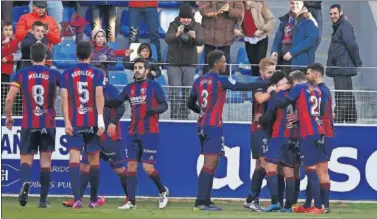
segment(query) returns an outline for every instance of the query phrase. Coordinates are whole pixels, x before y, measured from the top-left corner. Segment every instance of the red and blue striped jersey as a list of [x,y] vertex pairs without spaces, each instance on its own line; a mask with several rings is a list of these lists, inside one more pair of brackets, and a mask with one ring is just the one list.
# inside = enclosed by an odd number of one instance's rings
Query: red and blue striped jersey
[[55,121],[56,113],[54,105],[55,102],[57,86],[60,86],[61,82],[61,73],[56,70],[48,68],[47,66],[35,65],[20,69],[16,74],[12,86],[20,87],[23,101],[23,113],[22,128],[54,128],[56,125]]
[[[118,108],[112,108],[105,106],[104,109],[104,118],[105,126],[106,130],[113,119],[117,113]],[[118,89],[114,86],[108,83],[107,82],[104,86],[103,92],[104,94],[104,98],[106,99],[117,96],[119,93]],[[116,129],[115,133],[112,137],[108,136],[107,132],[103,133],[101,136],[101,140],[105,140],[107,139],[114,140],[118,140],[122,139],[122,133],[120,121],[119,121],[114,125],[116,125]]]
[[321,105],[320,114],[321,112],[322,125],[324,129],[324,133],[326,137],[334,137],[335,133],[334,128],[334,121],[332,107],[332,98],[330,89],[328,88],[324,82],[317,85],[318,87],[321,91],[322,96],[321,101]]
[[[298,128],[297,123],[292,123],[288,122],[287,117],[288,114],[294,114],[296,110],[294,105],[290,104],[285,109],[279,108],[276,109],[276,118],[274,122],[273,127],[272,138],[284,137],[287,138],[293,138],[298,139]],[[279,98],[283,97],[287,97],[289,93],[289,90],[282,90],[277,93],[277,97]],[[268,103],[268,108],[271,109],[275,108],[275,104],[274,100],[271,99]]]
[[320,123],[319,117],[320,117],[321,92],[317,87],[312,85],[308,83],[301,83],[303,84],[298,84],[293,87],[289,93],[288,97],[291,101],[296,103],[296,107],[299,115],[299,134],[301,138],[306,138],[307,136],[311,136],[315,135],[324,134],[324,130]]
[[156,81],[152,80],[146,80],[142,81],[135,81],[127,85],[120,94],[116,98],[121,101],[124,101],[128,99],[131,105],[131,121],[129,127],[128,134],[138,134],[159,133],[159,114],[157,114],[150,116],[147,115],[147,111],[154,109],[163,103],[166,103],[166,100],[164,92],[161,86]]
[[[265,88],[261,88],[253,92],[252,109],[252,117],[253,117],[251,125],[251,132],[254,132],[262,130],[263,128],[262,123],[261,125],[258,121],[254,121],[254,115],[258,114],[262,114],[262,115],[266,112],[267,108],[267,102],[259,104],[255,99],[255,94],[259,92],[266,92],[266,90]],[[255,80],[258,81],[265,81],[260,77],[259,77]]]
[[65,86],[61,88],[66,88],[68,92],[68,104],[69,118],[71,122],[73,127],[83,128],[88,127],[92,127],[97,126],[97,113],[95,97],[96,95],[96,87],[102,87],[104,82],[104,74],[101,70],[96,68],[89,64],[85,63],[79,63],[74,67],[66,69],[63,73],[64,85]]

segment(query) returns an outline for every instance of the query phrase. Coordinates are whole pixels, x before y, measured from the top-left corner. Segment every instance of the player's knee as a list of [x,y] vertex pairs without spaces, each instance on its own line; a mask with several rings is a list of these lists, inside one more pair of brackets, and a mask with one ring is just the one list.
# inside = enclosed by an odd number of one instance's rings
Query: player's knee
[[80,161],[80,157],[81,153],[80,151],[75,149],[71,149],[69,152],[69,157],[70,163],[79,163]]
[[138,164],[136,161],[129,161],[127,164],[128,171],[131,172],[136,172]]
[[22,153],[20,157],[20,162],[23,163],[29,164],[31,166],[33,162],[34,154],[26,154],[22,155]]
[[43,168],[50,168],[51,166],[51,159],[52,153],[50,152],[41,152],[40,157],[40,167]]
[[152,164],[147,163],[143,163],[143,168],[145,172],[149,175],[153,173],[154,171],[154,165]]
[[121,175],[124,171],[126,169],[122,168],[117,168],[115,169],[112,170],[118,175]]
[[277,172],[277,165],[276,165],[272,163],[266,163],[266,167],[265,165],[266,172]]
[[88,160],[90,165],[99,165],[100,161],[99,154],[99,152],[95,152],[93,153],[89,153],[88,156]]
[[90,165],[89,164],[85,164],[81,163],[80,166],[80,171],[83,172],[89,172],[90,170]]

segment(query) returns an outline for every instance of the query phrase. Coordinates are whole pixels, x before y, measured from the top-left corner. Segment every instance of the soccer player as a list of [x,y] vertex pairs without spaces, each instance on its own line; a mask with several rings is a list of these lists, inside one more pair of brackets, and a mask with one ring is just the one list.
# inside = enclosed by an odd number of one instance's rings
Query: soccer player
[[[271,204],[262,211],[269,212],[279,210],[283,212],[292,212],[291,207],[294,199],[295,185],[295,173],[294,169],[296,166],[300,166],[299,158],[298,137],[298,131],[296,123],[291,122],[290,117],[295,111],[295,107],[292,103],[287,107],[283,109],[277,109],[273,100],[270,100],[268,104],[268,108],[265,114],[257,119],[261,124],[266,125],[273,121],[273,127],[272,136],[269,142],[269,147],[265,156],[268,187],[271,195]],[[284,208],[281,200],[279,200],[278,193],[278,178],[277,174],[279,165],[281,164],[286,182],[286,200]],[[290,86],[286,77],[277,83],[277,87],[278,91],[277,96],[282,97],[288,96]],[[268,91],[270,93],[271,86]]]
[[[285,108],[291,104],[295,104],[298,112],[299,120],[299,130],[300,152],[301,157],[308,179],[308,183],[310,183],[310,191],[314,198],[314,207],[309,209],[308,213],[322,214],[324,211],[321,206],[321,197],[318,177],[316,172],[318,164],[327,160],[324,151],[323,137],[324,131],[321,125],[320,118],[321,91],[315,86],[308,83],[306,76],[302,71],[294,71],[289,74],[293,87],[287,97],[276,97],[276,86],[273,85],[270,90],[271,98],[275,103],[278,108]],[[295,212],[295,206],[291,209]]]
[[20,154],[20,161],[21,165],[20,169],[21,181],[22,185],[19,196],[19,202],[21,206],[26,206],[30,187],[30,182],[31,166],[33,161],[34,155],[40,151],[40,166],[41,170],[40,177],[40,182],[41,186],[40,195],[39,207],[44,208],[49,207],[49,203],[47,197],[49,191],[50,185],[51,159],[52,153],[55,149],[55,137],[56,131],[55,116],[56,114],[54,106],[57,86],[61,85],[61,75],[58,71],[45,67],[46,56],[48,47],[41,43],[37,43],[32,45],[30,49],[32,62],[33,65],[20,70],[16,73],[14,81],[11,85],[9,92],[6,98],[5,110],[6,120],[6,127],[11,130],[13,125],[12,111],[14,100],[18,92],[21,91],[23,102],[23,116],[21,133]]
[[89,42],[82,41],[77,45],[76,52],[79,62],[76,66],[66,69],[63,73],[63,84],[61,92],[62,100],[62,107],[65,124],[65,131],[67,135],[67,144],[69,148],[69,172],[71,179],[71,184],[74,197],[74,203],[72,208],[81,208],[82,204],[80,192],[80,159],[81,151],[83,148],[88,155],[90,169],[89,173],[91,189],[90,194],[90,200],[88,204],[89,208],[94,208],[104,203],[98,200],[99,177],[100,171],[99,165],[100,137],[103,134],[105,126],[103,117],[104,101],[103,91],[104,73],[90,64],[92,48]]
[[157,187],[160,193],[159,204],[159,208],[165,208],[168,202],[169,189],[162,183],[159,173],[154,165],[157,159],[159,136],[159,115],[165,112],[168,108],[164,93],[160,85],[155,81],[146,79],[150,68],[149,62],[143,58],[138,58],[134,60],[134,75],[135,81],[127,85],[119,95],[111,99],[106,99],[106,105],[110,107],[116,107],[128,100],[131,105],[131,120],[128,133],[126,146],[127,168],[128,166],[127,179],[127,189],[129,201],[118,209],[136,209],[136,201],[135,196],[137,184],[137,172],[138,162],[142,162],[143,168],[148,175],[153,181]]
[[[321,190],[321,195],[322,203],[325,208],[325,213],[330,213],[331,211],[329,204],[330,179],[328,171],[328,161],[330,161],[332,151],[334,147],[335,134],[333,113],[332,106],[332,98],[330,90],[323,81],[324,69],[323,65],[319,63],[315,63],[307,67],[307,78],[312,84],[316,85],[320,89],[322,94],[321,99],[321,109],[320,111],[321,115],[322,125],[324,129],[324,141],[325,145],[326,161],[319,163],[317,167],[318,169],[317,171],[319,179]],[[297,209],[297,211],[303,212],[311,206],[312,197],[311,194],[305,198],[307,198],[305,204]]]
[[[122,138],[121,133],[120,120],[125,112],[125,105],[122,104],[115,108],[104,107],[104,115],[105,125],[107,132],[101,135],[101,145],[100,158],[101,158],[109,163],[116,174],[119,176],[122,188],[125,193],[126,198],[126,202],[128,202],[127,195],[127,176],[126,178],[127,170],[124,164],[125,159],[122,155],[122,144],[121,140]],[[86,154],[84,150],[80,166],[80,195],[82,198],[89,183],[90,175],[89,176],[90,167],[87,152]],[[119,93],[116,87],[108,83],[107,78],[105,78],[105,84],[103,89],[105,100],[118,95]],[[72,207],[74,203],[74,199],[62,202],[62,205],[66,207]],[[105,201],[104,197],[99,196],[97,202],[101,205]]]
[[[264,157],[268,146],[268,142],[270,138],[266,130],[267,127],[263,127],[255,118],[260,116],[264,114],[267,108],[267,103],[270,98],[270,94],[266,92],[266,88],[261,88],[254,91],[253,95],[252,112],[253,118],[251,126],[251,133],[250,137],[252,157],[254,159],[256,159],[256,165],[251,181],[250,191],[248,196],[244,204],[244,207],[254,211],[263,211],[259,204],[259,196],[261,189],[262,183],[266,173],[265,170],[265,161]],[[259,65],[260,69],[260,77],[258,77],[256,81],[265,81],[269,79],[272,75],[276,69],[276,63],[274,59],[270,58],[265,58],[260,61]]]
[[[198,181],[198,191],[196,200],[194,210],[204,210],[215,211],[222,210],[211,201],[211,193],[215,171],[219,161],[219,156],[224,155],[224,141],[222,125],[222,113],[226,95],[226,90],[237,90],[250,91],[265,87],[271,82],[269,81],[250,83],[240,83],[230,78],[222,77],[219,74],[226,71],[227,62],[223,52],[218,50],[210,52],[207,56],[210,72],[200,77],[195,80],[187,104],[189,109],[199,114],[198,123],[198,134],[201,145],[201,152],[204,156],[204,163]],[[199,105],[196,104],[197,100]]]

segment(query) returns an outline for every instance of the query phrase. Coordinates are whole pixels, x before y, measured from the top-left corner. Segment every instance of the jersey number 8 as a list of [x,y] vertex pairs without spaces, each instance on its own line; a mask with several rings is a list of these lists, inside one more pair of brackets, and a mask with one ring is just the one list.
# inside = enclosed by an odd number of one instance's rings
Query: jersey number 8
[[316,117],[320,116],[320,111],[321,97],[317,98],[316,96],[310,96],[309,101],[310,99],[311,106],[310,108],[310,112],[312,116],[316,116]]
[[37,105],[42,106],[44,103],[44,87],[41,85],[34,85],[32,88],[32,93],[34,100]]

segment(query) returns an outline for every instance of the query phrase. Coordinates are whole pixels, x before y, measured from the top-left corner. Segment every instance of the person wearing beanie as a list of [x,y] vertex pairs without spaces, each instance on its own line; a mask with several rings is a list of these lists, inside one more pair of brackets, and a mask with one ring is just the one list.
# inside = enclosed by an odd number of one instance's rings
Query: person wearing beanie
[[[202,46],[204,43],[204,39],[203,30],[199,23],[195,22],[193,14],[193,10],[191,6],[187,4],[182,4],[180,8],[179,15],[173,22],[171,22],[164,40],[168,45],[168,50],[167,61],[169,64],[167,70],[168,80],[169,86],[190,86],[192,85],[198,58],[197,46]],[[169,95],[171,96],[171,119],[188,119],[190,112],[184,103],[179,102],[176,98],[172,98],[174,96],[178,96],[180,92],[178,88],[169,90]],[[181,92],[184,96],[183,99],[187,99],[189,92]]]
[[92,64],[96,67],[102,69],[106,75],[107,78],[108,76],[108,67],[109,65],[113,66],[116,65],[116,57],[114,53],[114,50],[108,46],[106,39],[106,34],[104,30],[102,29],[94,29],[91,34],[91,38],[93,47],[92,58]]

